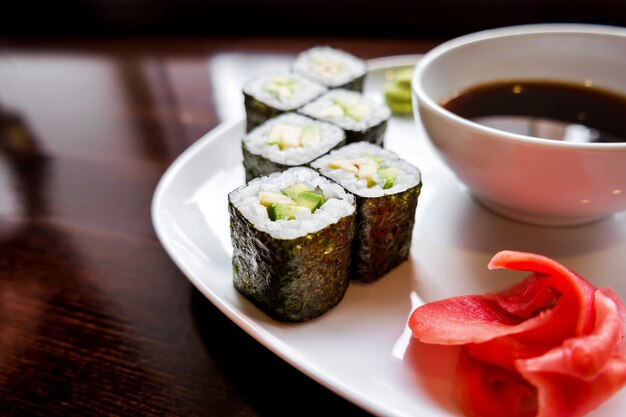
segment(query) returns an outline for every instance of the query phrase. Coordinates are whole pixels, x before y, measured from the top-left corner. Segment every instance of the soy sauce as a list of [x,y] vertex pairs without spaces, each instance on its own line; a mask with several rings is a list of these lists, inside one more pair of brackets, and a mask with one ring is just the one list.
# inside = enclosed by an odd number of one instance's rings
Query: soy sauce
[[505,82],[481,85],[464,91],[443,103],[444,108],[460,116],[490,127],[529,136],[576,142],[626,142],[626,97],[601,89],[593,87],[591,80],[587,80],[584,84],[580,85],[543,81],[527,81]]

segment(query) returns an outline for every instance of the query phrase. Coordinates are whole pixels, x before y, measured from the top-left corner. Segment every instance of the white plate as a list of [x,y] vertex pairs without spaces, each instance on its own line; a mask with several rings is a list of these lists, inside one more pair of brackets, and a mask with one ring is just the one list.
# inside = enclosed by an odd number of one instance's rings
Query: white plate
[[[626,294],[626,221],[624,213],[594,224],[572,228],[542,228],[513,222],[497,216],[476,204],[434,153],[423,132],[411,119],[393,118],[388,127],[385,146],[421,168],[423,176],[423,191],[419,199],[410,258],[379,281],[369,284],[352,283],[341,303],[323,316],[302,324],[286,324],[270,319],[236,291],[232,284],[231,253],[226,194],[243,183],[241,140],[244,130],[244,121],[221,125],[203,137],[181,155],[163,175],[153,198],[152,219],[157,235],[170,256],[198,289],[235,323],[286,361],[326,387],[376,415],[433,417],[462,416],[454,399],[453,375],[455,362],[455,349],[434,349],[412,341],[405,322],[413,308],[421,303],[451,296],[500,289],[523,278],[526,274],[507,271],[487,271],[486,264],[497,251],[507,249],[536,252],[556,259],[599,286],[611,286],[623,299]],[[402,56],[372,60],[364,91],[372,98],[382,102],[382,85],[397,67],[415,64],[420,56]],[[589,415],[599,417],[620,416],[626,408],[626,392],[622,391]]]

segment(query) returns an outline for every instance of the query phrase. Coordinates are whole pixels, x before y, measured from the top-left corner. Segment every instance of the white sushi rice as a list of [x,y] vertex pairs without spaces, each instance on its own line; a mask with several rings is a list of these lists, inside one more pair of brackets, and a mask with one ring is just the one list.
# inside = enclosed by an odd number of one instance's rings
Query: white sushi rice
[[[418,168],[400,158],[396,153],[367,142],[357,142],[338,149],[314,161],[311,166],[329,178],[335,181],[352,193],[362,197],[374,198],[399,193],[418,185],[421,181],[421,174]],[[396,168],[396,178],[392,187],[384,189],[378,184],[368,188],[366,179],[359,178],[354,174],[343,169],[330,168],[329,163],[339,160],[350,160],[362,158],[369,156],[374,156],[380,158],[383,166]]]
[[[254,179],[246,185],[235,190],[229,194],[229,200],[257,229],[269,233],[274,239],[292,239],[316,232],[355,212],[354,196],[348,193],[341,187],[311,169],[303,167],[295,167],[282,172]],[[302,183],[312,190],[318,188],[322,191],[325,201],[323,205],[312,213],[298,213],[294,220],[270,220],[267,210],[260,202],[259,197],[260,192],[282,193],[283,190],[296,183]]]
[[[297,74],[286,72],[280,72],[263,75],[255,78],[247,82],[243,88],[244,93],[253,97],[257,100],[279,110],[284,111],[295,110],[319,96],[327,90],[321,85],[301,76]],[[277,96],[266,90],[267,86],[277,79],[283,79],[290,78],[294,81],[294,87],[291,92],[291,96],[287,99]]]
[[344,51],[324,46],[317,46],[299,54],[294,61],[293,68],[295,72],[304,76],[327,87],[332,88],[343,86],[351,81],[364,75],[367,71],[366,63],[362,60]]
[[[343,89],[336,89],[330,91],[306,105],[299,110],[300,113],[316,119],[332,123],[346,130],[357,131],[364,131],[381,123],[388,120],[391,116],[391,110],[385,105],[380,104],[368,99],[361,93]],[[346,115],[330,115],[326,114],[328,109],[336,105],[337,100],[342,100],[342,98],[355,99],[371,108],[371,114],[358,121]]]
[[[303,165],[326,153],[345,139],[345,132],[340,128],[331,124],[317,121],[304,116],[293,113],[287,113],[270,120],[253,130],[247,135],[243,139],[246,149],[253,154],[261,156],[275,163],[292,166]],[[303,146],[289,148],[281,150],[278,145],[269,145],[268,140],[273,128],[276,124],[281,124],[301,127],[307,125],[317,125],[320,129],[320,140],[315,143],[308,143]]]

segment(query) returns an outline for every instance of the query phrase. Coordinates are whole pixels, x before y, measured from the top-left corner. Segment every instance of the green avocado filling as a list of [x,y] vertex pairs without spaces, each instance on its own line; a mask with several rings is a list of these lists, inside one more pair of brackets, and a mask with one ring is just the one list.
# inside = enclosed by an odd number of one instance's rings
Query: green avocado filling
[[273,221],[284,219],[289,220],[295,219],[300,213],[312,213],[323,205],[325,201],[322,194],[311,190],[305,185],[301,183],[295,183],[282,191],[282,194],[267,192],[259,192],[259,199],[260,203],[267,208],[269,218]]
[[281,123],[277,123],[272,126],[267,143],[269,145],[277,145],[281,151],[292,148],[302,147],[313,144],[318,143],[321,138],[320,128],[318,125],[310,124],[299,126]]
[[314,72],[323,77],[327,79],[331,79],[341,72],[344,68],[344,64],[339,60],[327,57],[314,57],[311,62],[311,67]]
[[287,101],[291,99],[295,90],[299,87],[299,84],[293,80],[294,79],[288,76],[281,77],[277,77],[273,78],[270,82],[265,85],[264,90],[272,95],[281,101]]
[[385,99],[388,106],[389,106],[393,113],[401,115],[408,115],[412,114],[411,91],[410,85],[414,67],[407,67],[399,70],[395,73],[392,81],[385,86],[384,91]]
[[358,178],[367,180],[368,189],[378,184],[381,188],[386,189],[392,188],[397,176],[396,168],[384,166],[382,159],[375,156],[367,156],[365,157],[350,160],[346,159],[331,161],[328,165],[329,168],[336,169],[342,169],[352,173]]
[[332,99],[333,104],[317,112],[316,116],[322,118],[327,118],[348,117],[357,122],[361,121],[362,119],[370,116],[373,112],[372,107],[357,97],[347,96],[340,96]]

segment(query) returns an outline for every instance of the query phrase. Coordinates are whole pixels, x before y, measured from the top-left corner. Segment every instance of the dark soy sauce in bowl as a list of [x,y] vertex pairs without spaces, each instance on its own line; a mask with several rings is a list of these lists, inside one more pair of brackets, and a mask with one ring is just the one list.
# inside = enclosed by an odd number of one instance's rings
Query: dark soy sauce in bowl
[[480,85],[466,90],[442,103],[444,108],[462,117],[490,127],[522,135],[573,142],[626,142],[626,97],[609,91],[593,87],[592,81],[588,80],[582,85],[544,81],[525,81],[503,82]]

